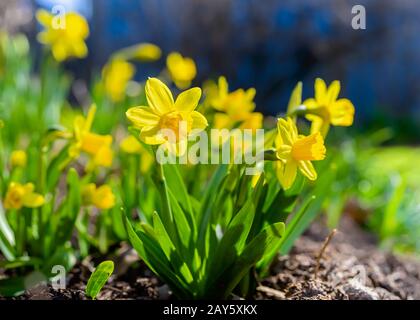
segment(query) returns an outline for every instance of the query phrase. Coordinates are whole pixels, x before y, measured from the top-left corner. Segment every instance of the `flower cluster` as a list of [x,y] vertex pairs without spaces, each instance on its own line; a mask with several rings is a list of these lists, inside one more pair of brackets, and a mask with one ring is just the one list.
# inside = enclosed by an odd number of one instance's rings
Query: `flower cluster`
[[[339,98],[340,83],[334,80],[328,87],[322,79],[316,79],[314,97],[302,100],[302,84],[298,83],[291,95],[286,113],[273,118],[258,112],[255,88],[231,88],[225,76],[198,84],[195,60],[175,52],[165,54],[153,43],[141,43],[119,50],[111,55],[92,83],[91,90],[82,101],[89,101],[90,108],[72,108],[66,99],[70,86],[69,79],[57,62],[87,56],[88,50],[85,42],[89,32],[88,24],[82,16],[70,12],[58,18],[41,9],[36,16],[44,29],[38,36],[56,62],[44,63],[40,86],[32,86],[33,75],[19,64],[20,59],[28,59],[23,65],[32,65],[28,52],[19,55],[12,51],[5,58],[13,60],[0,73],[0,84],[6,94],[0,96],[14,104],[12,112],[1,113],[0,128],[0,240],[1,266],[7,269],[15,268],[19,277],[29,271],[36,270],[48,273],[53,265],[60,264],[69,269],[75,264],[75,257],[85,258],[93,253],[109,254],[124,241],[129,241],[142,259],[171,289],[178,298],[227,298],[234,291],[248,290],[255,273],[263,276],[277,252],[286,252],[306,226],[301,218],[306,209],[299,206],[313,198],[310,192],[328,184],[328,173],[315,163],[328,158],[325,142],[331,126],[349,126],[353,123],[355,108],[349,99]],[[152,63],[166,56],[166,66],[155,76],[141,80],[136,72],[143,63]],[[24,90],[3,78],[3,74],[19,74]],[[159,156],[164,149],[163,155],[181,160],[177,163],[163,162]],[[22,292],[16,287],[7,287],[8,292]],[[292,211],[295,215],[292,223],[286,223]],[[4,289],[4,279],[0,279],[0,296]],[[11,50],[20,46],[10,45]],[[8,283],[14,285],[21,280]]]

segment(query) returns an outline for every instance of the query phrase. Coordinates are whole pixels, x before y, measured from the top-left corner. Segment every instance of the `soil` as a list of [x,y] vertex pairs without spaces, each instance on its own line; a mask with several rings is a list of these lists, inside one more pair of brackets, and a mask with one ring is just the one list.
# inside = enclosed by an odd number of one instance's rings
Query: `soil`
[[[373,236],[363,230],[351,219],[345,217],[342,221],[338,231],[327,246],[318,265],[317,260],[329,231],[319,222],[312,225],[309,229],[297,242],[288,256],[279,257],[272,269],[272,275],[262,281],[257,290],[256,299],[265,299],[334,300],[375,300],[384,299],[388,300],[413,299],[420,299],[420,260],[411,257],[394,255],[378,249],[377,242]],[[317,264],[319,269],[316,274]]]
[[[254,299],[333,300],[331,299],[348,300],[409,299],[420,299],[420,260],[404,256],[397,256],[378,249],[377,242],[373,236],[363,230],[351,219],[345,217],[329,243],[324,247],[329,232],[321,222],[315,222],[296,243],[289,255],[278,257],[271,268],[271,275],[258,284]],[[143,263],[138,261],[134,251],[124,247],[119,255],[114,274],[98,296],[98,300],[119,299],[173,299],[169,288],[156,277]],[[28,291],[23,295],[14,299],[87,299],[84,293],[86,283],[93,267],[92,261],[86,260],[76,266],[69,275],[67,289],[63,290],[55,290],[49,286],[39,286]]]

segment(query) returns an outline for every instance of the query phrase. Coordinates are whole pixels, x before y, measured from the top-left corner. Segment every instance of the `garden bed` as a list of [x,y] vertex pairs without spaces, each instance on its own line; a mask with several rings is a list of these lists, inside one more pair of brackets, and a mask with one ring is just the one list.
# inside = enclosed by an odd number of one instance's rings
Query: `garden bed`
[[[382,299],[420,299],[420,262],[410,257],[398,256],[379,250],[375,238],[370,234],[361,229],[353,220],[344,217],[336,234],[326,248],[319,263],[317,277],[315,272],[320,251],[329,232],[320,222],[314,223],[309,229],[296,243],[290,255],[281,257],[274,263],[271,275],[262,281],[257,288],[256,299],[321,299],[325,300],[336,299],[365,299],[369,300]],[[116,274],[99,294],[98,299],[174,299],[168,287],[160,281],[140,261],[141,268],[127,268],[137,258],[131,249],[123,248],[123,253],[116,264]],[[74,268],[70,273],[68,286],[67,290],[55,290],[51,287],[39,286],[16,299],[86,299],[84,292],[85,286],[91,272],[91,262],[86,260]]]

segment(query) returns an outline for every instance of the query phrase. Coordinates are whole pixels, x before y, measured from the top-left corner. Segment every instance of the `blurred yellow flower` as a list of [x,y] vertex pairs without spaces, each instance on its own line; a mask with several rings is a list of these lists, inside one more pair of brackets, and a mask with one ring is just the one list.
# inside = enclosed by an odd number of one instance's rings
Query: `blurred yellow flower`
[[112,191],[109,185],[104,185],[97,187],[94,183],[90,183],[83,187],[82,192],[82,199],[84,205],[94,205],[99,209],[106,210],[112,208],[115,204],[115,196]]
[[86,118],[80,115],[75,117],[73,125],[73,133],[72,138],[73,140],[69,148],[69,154],[72,159],[77,158],[80,154],[80,152],[84,152],[91,156],[94,165],[110,166],[112,162],[112,152],[111,148],[112,140],[112,136],[108,135],[102,135],[90,132],[96,110],[96,106],[92,105]]
[[144,149],[141,144],[134,136],[130,135],[126,137],[120,142],[120,147],[123,152],[130,154],[140,154]]
[[106,143],[101,147],[96,152],[92,154],[90,163],[88,164],[89,169],[94,168],[99,166],[106,167],[110,167],[112,164],[113,156],[113,152],[111,148],[111,144],[112,140],[111,138],[108,143]]
[[194,129],[202,129],[206,128],[208,124],[206,118],[200,113],[195,111],[201,96],[201,89],[197,87],[190,89],[179,94],[175,102],[171,92],[165,84],[156,78],[149,78],[146,83],[145,89],[147,101],[149,106],[143,106],[130,108],[126,113],[127,118],[132,122],[134,126],[141,130],[140,137],[146,144],[156,145],[166,143],[170,139],[160,130],[169,130],[176,136],[176,142],[182,141],[187,139],[189,133]]
[[336,80],[332,82],[328,88],[323,80],[318,77],[315,81],[315,98],[311,98],[304,101],[303,103],[310,112],[305,117],[312,122],[311,129],[311,133],[319,131],[325,137],[329,129],[330,124],[337,126],[350,126],[353,124],[355,109],[351,101],[345,98],[337,99],[340,91],[340,82]]
[[296,116],[294,113],[302,104],[302,82],[298,82],[298,83],[293,90],[291,95],[289,101],[287,109],[287,114],[294,120],[296,120]]
[[183,57],[180,53],[173,52],[168,55],[166,63],[167,64],[167,68],[172,79],[176,86],[180,89],[185,89],[190,86],[192,81],[195,77],[197,72],[195,62],[190,58]]
[[276,154],[279,160],[276,163],[276,173],[279,180],[284,189],[286,190],[290,188],[295,180],[297,172],[297,169],[310,180],[316,180],[317,174],[311,162],[315,160],[323,160],[325,157],[326,149],[324,145],[324,141],[319,131],[308,136],[299,135],[295,124],[292,119],[288,117],[287,120],[280,118],[277,124],[278,133],[275,140]]
[[34,192],[34,185],[31,183],[27,183],[23,185],[19,183],[15,182],[11,182],[8,187],[4,201],[4,207],[7,209],[19,209],[23,207],[35,208],[44,205],[44,197],[39,194]]
[[141,156],[140,163],[140,172],[144,174],[144,173],[148,172],[150,168],[153,163],[154,159],[153,155],[148,152],[143,146],[134,136],[130,135],[129,135],[121,141],[120,146],[121,150],[126,153],[131,154],[138,154]]
[[12,168],[21,167],[25,167],[27,163],[27,155],[25,151],[23,150],[15,150],[11,153],[10,160],[10,161]]
[[162,53],[160,48],[157,46],[151,43],[142,43],[135,46],[134,45],[133,52],[133,59],[136,59],[142,62],[152,62],[157,60],[160,59]]
[[219,129],[224,128],[232,128],[235,124],[240,123],[239,128],[246,129],[258,129],[262,127],[263,115],[258,112],[253,112],[255,108],[255,104],[253,101],[256,91],[253,87],[245,91],[244,89],[238,89],[229,93],[228,84],[226,78],[222,76],[218,80],[217,90],[211,90],[209,95],[207,98],[207,103],[219,112],[216,113],[214,119],[214,127]]
[[105,90],[113,102],[118,102],[124,99],[127,84],[133,77],[135,73],[135,69],[134,65],[124,60],[120,59],[112,59],[103,69],[102,75],[103,77],[103,82]]
[[38,41],[41,43],[50,47],[53,57],[60,62],[72,57],[82,58],[86,56],[88,52],[85,40],[89,34],[89,27],[87,22],[84,17],[74,12],[67,13],[62,17],[56,17],[47,11],[42,9],[37,11],[36,15],[37,19],[43,26],[45,30],[38,34]]

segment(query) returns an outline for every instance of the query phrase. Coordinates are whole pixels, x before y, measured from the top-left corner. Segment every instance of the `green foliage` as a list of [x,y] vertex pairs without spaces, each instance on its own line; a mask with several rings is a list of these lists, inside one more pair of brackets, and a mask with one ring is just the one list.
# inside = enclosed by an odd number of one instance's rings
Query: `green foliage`
[[113,261],[102,261],[98,266],[91,275],[88,281],[86,288],[86,295],[94,300],[98,294],[114,271],[114,265]]
[[[237,203],[240,199],[240,195],[236,194],[236,190],[229,190],[229,176],[233,172],[224,166],[219,166],[213,174],[201,199],[196,199],[189,195],[176,165],[164,165],[155,177],[156,188],[161,189],[162,212],[152,214],[153,219],[150,223],[142,222],[135,227],[128,217],[125,221],[130,242],[148,266],[170,285],[175,294],[181,298],[227,298],[246,274],[269,252],[277,241],[282,238],[284,231],[284,222],[273,222],[273,217],[268,213],[266,219],[256,219],[256,209],[267,199],[263,196],[250,197],[226,218],[224,206],[228,203]],[[249,184],[245,186],[247,193],[261,194],[264,187],[263,176],[255,189]],[[243,169],[239,177],[244,177]],[[194,205],[198,211],[194,212]]]

